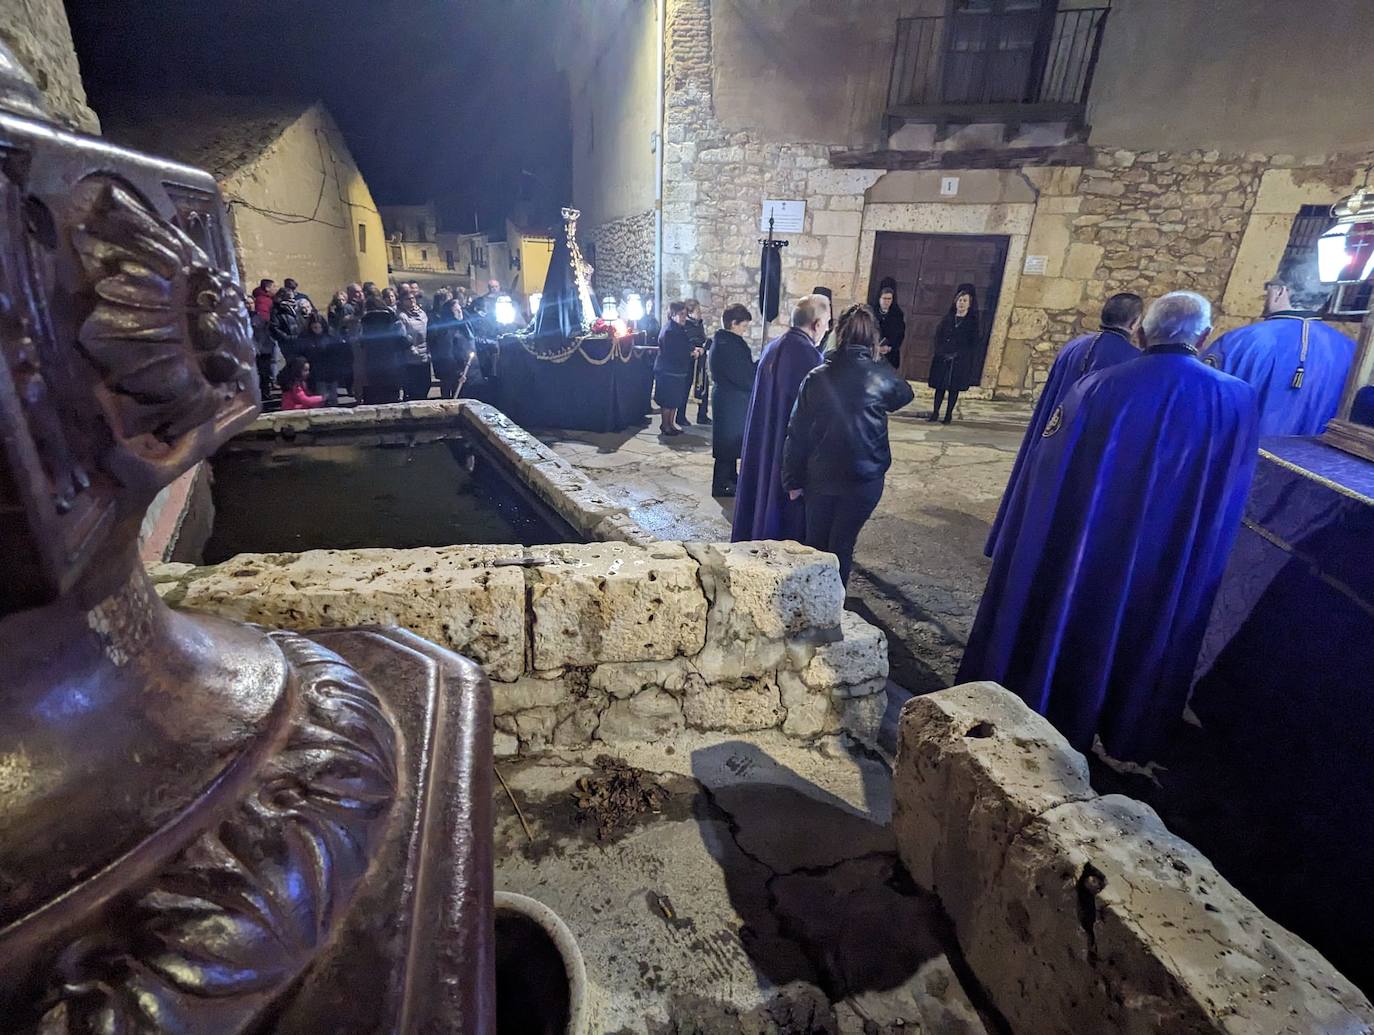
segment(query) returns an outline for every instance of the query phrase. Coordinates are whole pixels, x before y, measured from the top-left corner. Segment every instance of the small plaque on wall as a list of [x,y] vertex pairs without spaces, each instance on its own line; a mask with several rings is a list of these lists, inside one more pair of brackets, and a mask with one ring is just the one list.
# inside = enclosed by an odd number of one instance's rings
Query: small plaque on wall
[[1045,276],[1047,268],[1047,256],[1043,255],[1027,255],[1024,264],[1023,271],[1024,275]]
[[766,233],[769,229],[770,217],[773,221],[772,230],[776,233],[799,233],[803,231],[806,202],[801,200],[764,199],[760,224],[760,230]]

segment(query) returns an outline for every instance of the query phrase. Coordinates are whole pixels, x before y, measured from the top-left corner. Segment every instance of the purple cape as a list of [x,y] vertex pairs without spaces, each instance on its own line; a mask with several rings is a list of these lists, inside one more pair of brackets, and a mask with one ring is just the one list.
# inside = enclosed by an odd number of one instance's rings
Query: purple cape
[[[1255,324],[1226,333],[1214,342],[1203,355],[1204,361],[1249,383],[1258,394],[1260,436],[1318,435],[1336,414],[1355,351],[1354,341],[1318,320],[1294,313],[1272,316]],[[1304,321],[1308,327],[1308,353],[1305,362],[1301,360],[1301,343]],[[1301,362],[1303,369],[1302,386],[1293,388],[1294,375]]]
[[1074,385],[1086,375],[1137,357],[1141,354],[1125,336],[1113,330],[1103,330],[1078,337],[1066,344],[1055,359],[1023,440],[985,547],[985,556],[992,557],[1005,518],[1008,503],[1025,474],[1029,461],[1051,415]]
[[1182,714],[1206,621],[1238,528],[1257,454],[1255,395],[1247,384],[1206,366],[1189,354],[1155,352],[1083,378],[1052,414],[1020,486],[1011,498],[988,582],[958,676],[959,681],[999,681],[1052,721],[1076,749],[1088,751],[1097,732],[1111,756],[1145,760]]
[[770,540],[801,540],[804,535],[804,511],[802,501],[789,501],[781,479],[782,457],[787,427],[803,378],[821,363],[821,354],[805,331],[793,328],[767,344],[761,356],[746,419],[731,541]]

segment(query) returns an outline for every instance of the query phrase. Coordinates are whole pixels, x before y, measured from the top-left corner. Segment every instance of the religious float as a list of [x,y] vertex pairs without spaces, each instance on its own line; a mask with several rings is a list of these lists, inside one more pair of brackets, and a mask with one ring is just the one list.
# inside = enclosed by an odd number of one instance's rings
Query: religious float
[[544,427],[612,433],[643,425],[650,408],[656,346],[643,344],[643,336],[612,312],[602,313],[596,305],[591,284],[591,267],[584,261],[577,239],[578,210],[564,208],[564,233],[558,235],[536,318],[525,331],[501,337],[496,367],[499,387],[494,403],[508,416],[524,427]]
[[484,1033],[495,1031],[490,688],[475,664],[397,628],[338,629],[302,636],[167,608],[138,560],[139,527],[156,493],[251,422],[260,410],[253,351],[224,205],[211,175],[62,130],[46,116],[38,89],[0,46],[0,537],[9,574],[0,589],[0,1031],[50,1035],[93,1032]]

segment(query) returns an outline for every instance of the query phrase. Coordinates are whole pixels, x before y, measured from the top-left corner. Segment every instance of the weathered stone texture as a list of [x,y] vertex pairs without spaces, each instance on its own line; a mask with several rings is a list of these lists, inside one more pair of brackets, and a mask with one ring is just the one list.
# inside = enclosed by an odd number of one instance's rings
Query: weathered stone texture
[[552,547],[541,550],[553,562],[530,572],[531,647],[533,667],[540,669],[611,662],[660,661],[699,653],[706,636],[706,604],[697,581],[697,565],[679,544],[660,543],[647,550],[625,544],[607,543],[583,547]]
[[1025,1035],[1089,1032],[1255,1035],[1277,1032],[1367,1031],[1374,1022],[1374,1007],[1311,947],[1271,921],[1221,877],[1194,847],[1171,834],[1148,806],[1119,796],[1096,797],[1089,784],[1086,763],[1047,722],[1000,686],[972,683],[911,701],[903,713],[894,788],[894,826],[902,858],[916,880],[937,892],[953,922],[968,963],[1014,1030]]
[[594,282],[598,294],[613,294],[619,297],[629,291],[635,291],[646,297],[653,293],[655,272],[655,216],[651,211],[615,220],[590,229],[590,238],[595,247],[594,268]]
[[493,711],[503,754],[656,738],[681,726],[734,732],[775,728],[805,739],[846,732],[873,744],[885,705],[886,644],[881,632],[841,610],[842,594],[834,558],[795,544],[767,543],[721,545],[606,542],[546,547],[465,547],[239,556],[217,567],[163,564],[152,570],[155,587],[174,606],[194,607],[250,621],[303,630],[332,625],[395,624],[415,631],[482,663],[493,683]]
[[61,0],[9,0],[0,7],[0,38],[30,74],[43,94],[50,112],[55,119],[74,129],[93,134],[101,132],[99,122],[94,112],[88,105],[65,7]]

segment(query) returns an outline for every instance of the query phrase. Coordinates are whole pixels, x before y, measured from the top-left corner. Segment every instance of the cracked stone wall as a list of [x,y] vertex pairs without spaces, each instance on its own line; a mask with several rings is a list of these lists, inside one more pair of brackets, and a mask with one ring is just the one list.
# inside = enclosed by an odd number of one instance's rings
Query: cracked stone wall
[[604,223],[591,230],[590,239],[595,246],[594,281],[598,296],[611,293],[621,298],[627,291],[636,291],[646,298],[653,294],[655,273],[655,223],[653,211],[649,211]]
[[843,591],[833,557],[792,543],[687,544],[603,542],[549,547],[469,546],[408,550],[313,551],[299,554],[241,555],[217,566],[161,565],[150,569],[156,588],[170,604],[295,630],[370,624],[399,625],[481,663],[492,683],[498,754],[653,739],[684,728],[739,732],[774,728],[805,740],[846,731],[873,744],[886,704],[887,650],[883,633],[842,609]]
[[1273,922],[1229,884],[1196,848],[1172,834],[1150,808],[1127,797],[1095,795],[1084,756],[1072,750],[1050,723],[996,683],[966,684],[908,702],[902,715],[894,780],[894,827],[901,856],[916,883],[935,891],[950,916],[966,960],[1013,1030],[1023,1035],[1059,1035],[1066,1032],[1242,1033],[1368,1031],[1374,1022],[1374,1006],[1309,945]]
[[34,79],[44,96],[51,114],[65,126],[98,135],[100,127],[96,114],[88,105],[66,11],[62,0],[7,0],[0,8],[0,38]]

